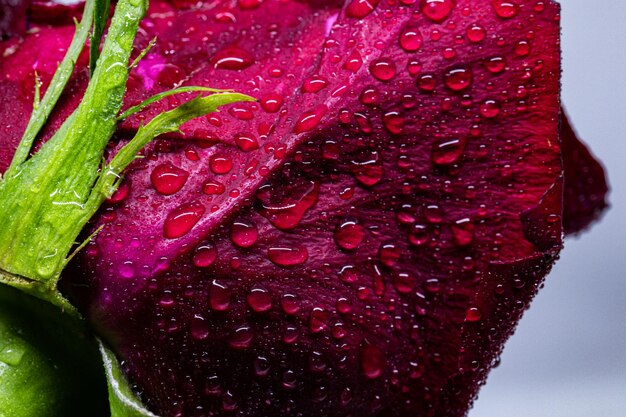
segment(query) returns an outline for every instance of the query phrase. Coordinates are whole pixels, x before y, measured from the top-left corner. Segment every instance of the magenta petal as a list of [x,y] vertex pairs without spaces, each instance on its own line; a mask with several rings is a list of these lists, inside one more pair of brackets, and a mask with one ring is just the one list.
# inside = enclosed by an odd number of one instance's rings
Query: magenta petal
[[[558,133],[559,101],[558,5],[548,2],[515,4],[488,0],[400,1],[329,1],[242,0],[233,1],[153,3],[139,43],[143,46],[157,33],[159,42],[131,75],[127,106],[177,84],[230,88],[260,98],[258,103],[236,104],[219,113],[186,124],[181,135],[154,142],[128,172],[123,190],[102,210],[93,227],[105,225],[95,242],[87,247],[66,284],[100,334],[112,345],[148,405],[161,415],[213,415],[232,411],[242,416],[462,416],[561,247],[562,171]],[[27,114],[28,102],[17,93],[34,64],[25,58],[32,44],[25,43],[12,58],[26,69],[2,86]],[[120,143],[146,118],[183,99],[175,97],[124,123]]]
[[609,190],[604,170],[601,164],[578,138],[566,114],[564,112],[561,121],[561,135],[564,171],[565,175],[564,190],[563,227],[566,234],[576,234],[582,232],[601,216],[608,206],[606,198]]

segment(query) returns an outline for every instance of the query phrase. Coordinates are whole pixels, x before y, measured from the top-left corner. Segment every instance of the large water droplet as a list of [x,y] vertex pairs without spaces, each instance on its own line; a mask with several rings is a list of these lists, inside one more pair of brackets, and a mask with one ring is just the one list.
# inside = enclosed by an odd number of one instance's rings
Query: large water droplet
[[458,161],[464,150],[465,146],[465,139],[456,138],[454,139],[444,139],[434,144],[431,154],[431,161],[437,165],[449,165]]
[[443,22],[449,15],[452,11],[455,6],[455,0],[421,0],[421,9],[425,16],[431,20],[438,23]]
[[363,226],[352,220],[344,220],[338,224],[334,232],[334,239],[337,245],[343,249],[348,250],[354,250],[359,246],[365,237],[365,230]]
[[420,49],[423,43],[423,38],[419,30],[415,28],[407,28],[400,34],[399,41],[400,45],[405,51],[412,52],[416,51]]
[[297,121],[292,131],[297,134],[310,131],[314,129],[320,122],[322,118],[327,112],[327,107],[324,105],[319,105],[314,109],[307,111],[303,112]]
[[240,48],[234,47],[229,47],[218,52],[211,58],[210,62],[215,69],[240,70],[247,68],[255,62],[250,53]]
[[394,286],[399,293],[404,294],[410,293],[416,286],[417,280],[414,275],[409,272],[400,272],[395,274],[393,278],[393,282]]
[[213,310],[220,311],[225,311],[229,309],[231,297],[231,292],[227,286],[216,280],[213,280],[210,288],[209,295],[209,299],[210,305]]
[[323,331],[327,329],[328,327],[329,313],[320,307],[316,307],[312,309],[309,320],[309,328],[312,333],[318,333]]
[[150,178],[153,185],[157,192],[164,195],[171,195],[179,191],[185,184],[189,176],[188,172],[180,168],[174,166],[168,162],[155,167],[151,173]]
[[205,318],[200,315],[196,314],[192,319],[190,324],[192,338],[199,340],[203,340],[207,338],[209,334],[209,329],[208,324],[205,319]]
[[390,59],[386,58],[381,58],[371,62],[369,68],[371,74],[377,79],[381,81],[388,81],[392,79],[396,74],[396,66],[394,62]]
[[374,345],[370,344],[366,344],[361,347],[360,356],[361,369],[364,375],[368,378],[374,379],[381,376],[386,366],[385,356],[381,349]]
[[205,212],[205,207],[201,203],[194,201],[180,206],[170,212],[164,222],[163,234],[164,238],[173,239],[181,237],[188,233],[196,224],[201,218]]
[[346,15],[350,17],[361,19],[371,13],[377,6],[380,0],[352,0],[346,8]]
[[268,258],[274,263],[280,266],[291,266],[303,264],[308,260],[308,250],[303,246],[273,246],[268,248]]
[[492,2],[494,9],[496,13],[499,17],[509,19],[515,17],[519,12],[519,6],[512,1],[506,0],[493,0]]
[[236,144],[242,151],[247,152],[258,149],[259,145],[257,138],[253,134],[249,133],[240,133],[236,134],[234,140]]
[[250,221],[244,220],[237,220],[232,223],[231,230],[231,239],[234,244],[238,246],[243,248],[247,248],[255,244],[257,240],[258,236],[258,230],[256,225]]
[[444,79],[445,85],[449,88],[454,91],[461,91],[467,89],[472,83],[472,72],[467,68],[455,68],[446,72]]
[[205,268],[213,264],[217,257],[217,250],[214,244],[210,243],[206,243],[197,247],[193,255],[192,259],[193,263],[196,267]]
[[228,156],[219,154],[215,154],[210,157],[209,162],[209,166],[212,172],[216,174],[221,175],[228,173],[232,170],[233,164],[232,159]]
[[302,93],[316,93],[320,91],[325,88],[329,84],[325,78],[318,76],[314,76],[306,79],[303,83],[301,89]]
[[[261,187],[257,193],[257,197],[260,201],[262,205],[260,212],[266,218],[276,227],[282,230],[291,230],[298,226],[306,212],[317,203],[319,192],[319,184],[312,181],[306,181],[299,183],[295,181],[288,187],[274,187],[269,185]],[[288,195],[283,194],[288,191]]]
[[248,326],[241,326],[236,329],[231,336],[228,342],[231,347],[237,349],[245,349],[250,347],[252,343],[254,336],[252,329]]
[[257,285],[252,288],[247,296],[246,300],[251,309],[257,312],[264,312],[270,310],[272,306],[272,297],[268,290],[260,285]]

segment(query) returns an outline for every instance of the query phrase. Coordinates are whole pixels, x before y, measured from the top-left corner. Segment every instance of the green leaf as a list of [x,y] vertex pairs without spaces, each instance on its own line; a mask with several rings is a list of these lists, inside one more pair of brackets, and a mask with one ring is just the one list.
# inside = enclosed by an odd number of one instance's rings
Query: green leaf
[[114,354],[98,339],[100,352],[104,366],[108,386],[111,417],[158,417],[144,407],[140,400],[136,398],[126,379]]
[[118,121],[122,121],[130,116],[139,112],[149,105],[161,100],[162,99],[169,96],[183,93],[194,92],[223,93],[232,91],[226,90],[221,90],[198,86],[184,86],[181,87],[165,91],[152,96],[139,104],[128,109],[118,117]]
[[98,349],[86,330],[84,322],[73,320],[62,314],[52,306],[0,283],[0,417],[69,417],[74,416],[107,417],[107,399],[106,382],[98,358]]
[[100,53],[100,44],[109,17],[110,7],[110,0],[95,0],[95,15],[92,35],[90,42],[90,76],[94,73]]
[[[72,74],[76,62],[86,42],[93,19],[94,15],[94,1],[87,1],[85,7],[81,21],[78,25],[72,41],[65,56],[54,75],[46,92],[40,103],[36,97],[34,109],[29,120],[27,127],[15,154],[10,166],[5,173],[5,177],[15,175],[19,165],[27,159],[35,139],[52,111]],[[39,91],[39,80],[37,76],[33,83],[37,91]]]

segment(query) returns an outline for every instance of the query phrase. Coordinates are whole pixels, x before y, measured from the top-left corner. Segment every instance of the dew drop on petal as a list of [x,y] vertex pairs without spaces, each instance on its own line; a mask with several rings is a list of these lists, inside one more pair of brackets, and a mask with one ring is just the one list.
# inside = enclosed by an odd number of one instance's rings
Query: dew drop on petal
[[399,41],[400,45],[404,50],[408,52],[412,52],[416,51],[420,49],[423,43],[423,38],[419,30],[415,28],[407,28],[400,34]]
[[165,238],[172,239],[181,237],[188,233],[196,224],[201,218],[205,212],[205,207],[200,203],[194,201],[180,206],[170,212],[166,218],[164,223],[163,234]]
[[351,0],[346,9],[346,15],[353,18],[362,19],[373,11],[377,6],[380,0]]
[[303,264],[308,260],[308,250],[303,246],[272,246],[268,248],[268,258],[277,265],[282,266],[291,266]]
[[377,79],[381,81],[388,81],[392,79],[396,74],[396,66],[394,62],[390,59],[386,58],[381,58],[371,62],[369,68],[371,74]]
[[455,0],[421,0],[421,9],[425,16],[429,19],[435,22],[439,23],[444,21],[451,13],[455,6]]
[[249,221],[245,220],[237,220],[232,223],[231,230],[231,239],[233,243],[237,246],[244,248],[248,248],[255,244],[258,238],[258,231],[257,226],[253,223]]
[[209,60],[215,69],[240,70],[247,68],[255,62],[254,58],[250,55],[250,53],[242,49],[234,47],[229,47],[218,52]]
[[150,175],[151,182],[157,192],[163,195],[172,195],[179,191],[185,184],[189,176],[189,172],[175,166],[168,162],[168,163],[161,164],[154,168]]
[[213,280],[210,287],[209,294],[209,302],[212,309],[218,311],[224,311],[228,310],[230,306],[231,296],[231,290],[224,284],[217,280]]
[[193,255],[192,261],[195,266],[200,268],[204,268],[208,267],[213,264],[217,257],[217,250],[214,244],[210,243],[206,243],[202,245],[197,247]]
[[450,89],[454,91],[461,91],[467,89],[472,83],[472,72],[467,68],[455,68],[446,72],[444,79],[445,85]]
[[359,246],[365,237],[365,230],[363,226],[351,220],[346,220],[339,223],[334,232],[334,239],[337,245],[343,249],[348,250],[354,250]]
[[272,306],[272,297],[267,289],[259,285],[252,287],[246,298],[247,303],[252,310],[256,312],[264,312],[270,310]]
[[362,372],[367,378],[374,379],[381,376],[386,366],[386,360],[383,351],[377,346],[370,344],[365,344],[361,347],[360,356],[360,363]]

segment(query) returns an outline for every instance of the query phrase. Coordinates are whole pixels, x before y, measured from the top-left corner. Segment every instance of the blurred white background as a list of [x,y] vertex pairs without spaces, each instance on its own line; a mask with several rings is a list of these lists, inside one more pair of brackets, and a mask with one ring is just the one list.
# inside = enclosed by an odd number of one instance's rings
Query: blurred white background
[[563,101],[580,136],[603,162],[607,169],[612,190],[610,197],[611,208],[600,223],[578,238],[568,239],[561,259],[547,279],[545,287],[538,295],[505,348],[500,367],[492,372],[469,417],[626,417],[626,0],[562,0]]

